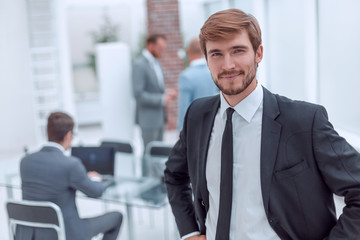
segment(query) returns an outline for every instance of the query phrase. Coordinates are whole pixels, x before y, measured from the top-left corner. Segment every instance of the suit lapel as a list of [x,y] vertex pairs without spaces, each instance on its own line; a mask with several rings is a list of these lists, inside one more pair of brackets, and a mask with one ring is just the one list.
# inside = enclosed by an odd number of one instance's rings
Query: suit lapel
[[200,166],[199,184],[201,192],[202,197],[206,204],[209,205],[209,193],[207,188],[206,173],[206,168],[207,156],[210,140],[212,130],[216,114],[220,104],[220,99],[218,95],[215,97],[213,97],[212,101],[207,105],[212,107],[208,109],[203,115],[201,127],[201,131],[200,136],[201,136],[199,161],[200,161],[199,168]]
[[269,201],[270,188],[272,179],[273,171],[277,155],[279,141],[280,137],[281,129],[281,125],[275,120],[280,113],[276,97],[271,93],[267,89],[263,88],[264,93],[263,104],[262,134],[261,139],[261,155],[260,159],[261,163],[261,184],[263,200],[266,213],[268,213]]

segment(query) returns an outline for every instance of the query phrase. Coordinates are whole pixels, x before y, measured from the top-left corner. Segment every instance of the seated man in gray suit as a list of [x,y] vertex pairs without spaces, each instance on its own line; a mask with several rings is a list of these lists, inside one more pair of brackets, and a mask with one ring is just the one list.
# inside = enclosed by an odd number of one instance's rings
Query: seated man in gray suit
[[[100,177],[99,173],[93,172],[87,173],[82,163],[78,158],[65,156],[64,151],[70,148],[73,135],[74,122],[70,116],[64,113],[56,112],[50,115],[48,119],[47,130],[49,142],[38,152],[28,155],[22,159],[20,166],[20,170],[22,182],[22,192],[24,200],[46,201],[50,201],[56,204],[61,208],[64,219],[66,235],[66,239],[75,240],[89,240],[94,236],[100,233],[104,233],[103,240],[116,240],[122,221],[122,214],[118,212],[110,212],[97,217],[82,219],[79,216],[75,202],[76,190],[79,190],[88,196],[96,198],[101,196],[105,189],[103,183],[90,180],[90,177],[96,176]],[[49,229],[36,229],[20,226],[17,231],[16,239],[56,239],[55,232]]]

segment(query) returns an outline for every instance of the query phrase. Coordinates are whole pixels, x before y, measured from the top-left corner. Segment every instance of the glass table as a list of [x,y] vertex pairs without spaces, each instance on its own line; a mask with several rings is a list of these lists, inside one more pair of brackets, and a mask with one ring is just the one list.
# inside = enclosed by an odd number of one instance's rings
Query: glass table
[[[105,208],[108,203],[120,204],[126,207],[128,222],[128,235],[130,240],[134,240],[134,233],[135,229],[132,208],[134,207],[152,209],[160,209],[166,207],[168,204],[165,185],[159,178],[143,178],[117,177],[112,185],[108,187],[101,197],[97,198],[105,204]],[[14,172],[12,173],[6,173],[0,180],[0,186],[6,188],[7,196],[10,199],[14,197],[13,192],[14,190],[21,191],[21,181],[19,173]],[[167,214],[164,214],[164,239],[168,239],[169,233]],[[82,198],[90,198],[78,191],[77,193],[77,197]]]

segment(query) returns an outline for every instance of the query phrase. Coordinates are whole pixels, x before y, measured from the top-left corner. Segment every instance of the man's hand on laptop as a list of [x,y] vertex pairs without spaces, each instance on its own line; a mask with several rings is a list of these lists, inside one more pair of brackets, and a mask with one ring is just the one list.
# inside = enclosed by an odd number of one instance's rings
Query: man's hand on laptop
[[94,171],[89,171],[88,173],[88,177],[93,181],[95,181],[100,182],[102,179],[102,177],[98,172]]

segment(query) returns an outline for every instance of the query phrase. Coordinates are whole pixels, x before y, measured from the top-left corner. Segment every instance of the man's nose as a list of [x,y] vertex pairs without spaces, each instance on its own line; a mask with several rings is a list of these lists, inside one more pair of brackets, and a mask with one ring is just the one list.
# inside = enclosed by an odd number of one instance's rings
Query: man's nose
[[222,65],[223,70],[230,70],[235,68],[235,63],[233,59],[230,55],[225,55],[224,58],[223,67]]

